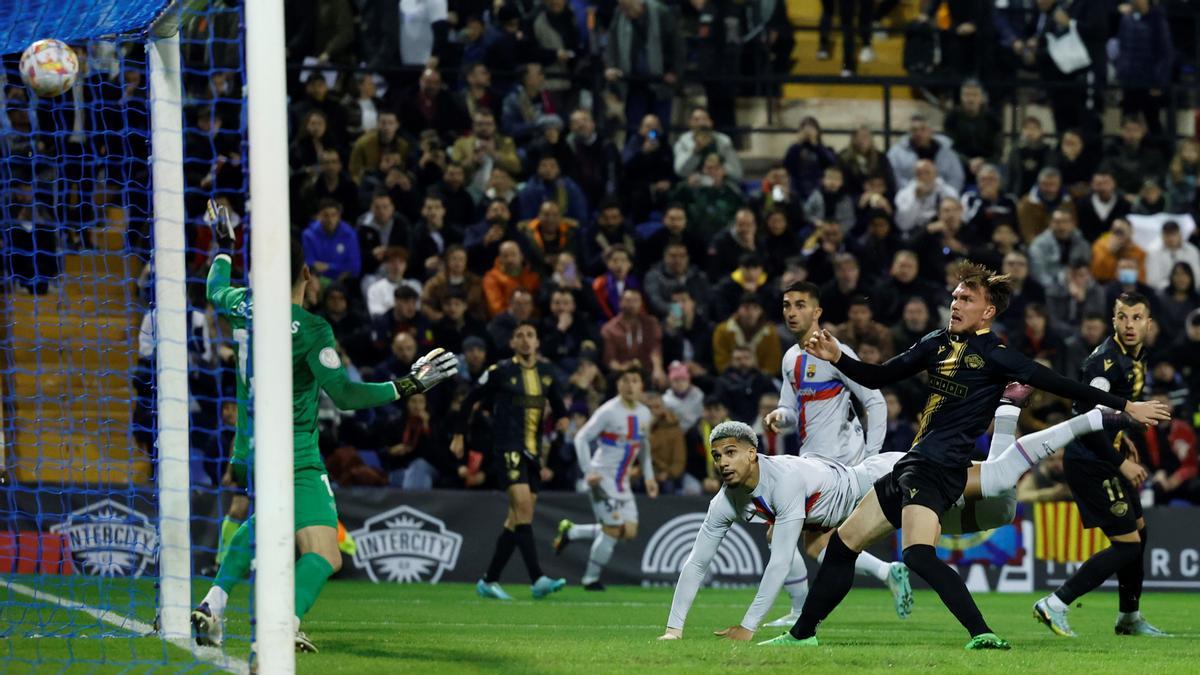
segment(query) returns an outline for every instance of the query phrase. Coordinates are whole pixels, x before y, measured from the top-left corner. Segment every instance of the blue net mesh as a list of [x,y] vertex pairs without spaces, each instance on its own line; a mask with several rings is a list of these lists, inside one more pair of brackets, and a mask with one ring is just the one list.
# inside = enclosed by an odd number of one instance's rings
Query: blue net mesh
[[[0,215],[3,219],[0,279],[0,386],[3,401],[0,554],[0,661],[19,668],[54,664],[87,670],[90,665],[239,666],[216,654],[171,644],[155,635],[162,606],[161,540],[168,522],[160,517],[161,497],[169,491],[187,491],[191,504],[191,561],[196,597],[203,595],[212,569],[230,493],[221,483],[232,447],[237,406],[232,331],[208,309],[203,288],[212,244],[203,216],[207,199],[220,200],[240,219],[246,191],[241,9],[239,3],[203,0],[184,4],[178,16],[184,102],[184,202],[186,231],[188,362],[171,366],[188,373],[189,485],[166,485],[160,479],[155,277],[152,166],[152,93],[146,28],[162,15],[166,2],[8,3],[0,12],[4,80],[0,106]],[[38,98],[23,82],[16,66],[27,43],[40,38],[61,38],[74,48],[82,65],[75,86],[61,96]],[[231,599],[225,652],[243,660],[250,647],[248,605],[244,591]],[[246,284],[244,259],[238,251],[233,283]]]

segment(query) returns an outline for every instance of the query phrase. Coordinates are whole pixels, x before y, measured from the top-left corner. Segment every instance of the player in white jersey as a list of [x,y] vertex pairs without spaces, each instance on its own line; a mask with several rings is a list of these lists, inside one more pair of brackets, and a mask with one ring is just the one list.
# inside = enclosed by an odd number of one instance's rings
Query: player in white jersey
[[[782,368],[783,379],[778,407],[764,418],[764,427],[775,433],[795,427],[801,443],[800,456],[824,457],[851,468],[878,454],[883,443],[887,425],[886,402],[878,390],[869,389],[844,376],[835,366],[806,352],[801,348],[818,328],[821,315],[819,288],[812,283],[800,282],[790,286],[783,292],[783,319],[798,343],[785,353]],[[903,620],[911,613],[913,597],[906,566],[901,562],[887,563],[865,551],[856,561],[856,572],[883,582],[892,591],[896,614]],[[802,556],[796,552],[785,585],[791,599],[791,612],[767,625],[772,626],[792,626],[799,615],[808,593],[807,566]],[[808,530],[804,536],[806,553],[819,560],[830,535],[828,530]],[[852,349],[843,344],[840,348],[848,355],[856,357]],[[860,412],[852,408],[851,395],[859,402]]]
[[[600,406],[575,436],[574,441],[580,467],[588,486],[596,524],[578,525],[564,519],[559,525],[554,547],[557,555],[571,541],[590,540],[592,544],[588,563],[581,582],[586,591],[604,591],[599,575],[610,559],[619,540],[629,540],[636,537],[638,517],[636,504],[629,483],[629,470],[640,454],[641,470],[647,494],[654,499],[659,493],[652,466],[649,436],[652,418],[650,410],[641,400],[643,389],[643,377],[640,369],[630,368],[620,373],[617,380],[618,395]],[[594,456],[590,450],[595,442],[598,446]]]

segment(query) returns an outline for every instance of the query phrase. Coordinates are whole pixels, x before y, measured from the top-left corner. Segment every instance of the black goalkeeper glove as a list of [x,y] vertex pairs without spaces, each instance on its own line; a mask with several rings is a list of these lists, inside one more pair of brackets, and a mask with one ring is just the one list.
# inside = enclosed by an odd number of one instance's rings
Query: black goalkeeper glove
[[229,217],[228,210],[224,205],[218,204],[214,200],[209,200],[207,206],[207,213],[206,218],[213,230],[214,237],[218,245],[219,253],[223,254],[232,255],[235,245],[235,238],[234,229]]
[[409,374],[393,381],[399,398],[405,398],[416,393],[423,393],[439,383],[456,375],[458,371],[458,364],[457,357],[452,353],[440,348],[435,348],[414,363]]

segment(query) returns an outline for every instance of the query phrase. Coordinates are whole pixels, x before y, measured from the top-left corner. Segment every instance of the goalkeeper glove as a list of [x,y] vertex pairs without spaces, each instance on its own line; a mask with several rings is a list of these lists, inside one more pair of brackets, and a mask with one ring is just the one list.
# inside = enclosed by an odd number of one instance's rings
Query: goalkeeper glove
[[413,394],[426,391],[439,383],[456,375],[458,371],[458,364],[457,357],[452,353],[440,348],[435,348],[414,363],[409,374],[393,382],[399,398],[405,398]]
[[223,254],[232,255],[235,244],[235,238],[234,229],[229,217],[228,210],[224,205],[218,204],[212,200],[208,200],[206,219],[212,228],[218,247],[219,253]]

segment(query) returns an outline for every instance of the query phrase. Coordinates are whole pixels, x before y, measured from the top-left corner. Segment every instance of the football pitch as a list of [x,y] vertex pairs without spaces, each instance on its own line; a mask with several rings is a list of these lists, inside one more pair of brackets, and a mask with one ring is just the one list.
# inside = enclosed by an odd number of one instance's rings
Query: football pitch
[[[1080,639],[1058,638],[1032,619],[1030,608],[1037,595],[985,594],[976,597],[993,630],[1014,644],[1010,652],[964,652],[967,637],[931,591],[917,591],[913,617],[901,622],[894,615],[889,594],[881,590],[856,589],[821,628],[819,648],[768,648],[719,640],[710,633],[738,622],[754,594],[752,589],[702,589],[693,607],[683,641],[659,643],[673,591],[668,588],[613,587],[601,594],[571,587],[542,601],[529,600],[527,586],[509,582],[505,588],[518,599],[508,602],[479,599],[470,585],[382,585],[353,581],[331,581],[303,626],[321,653],[296,655],[299,673],[417,673],[494,672],[528,673],[709,672],[732,669],[783,672],[799,667],[818,668],[817,672],[894,670],[901,671],[1102,673],[1107,672],[1196,672],[1200,640],[1200,605],[1194,593],[1147,593],[1142,600],[1145,614],[1155,625],[1176,635],[1170,639],[1116,637],[1112,631],[1117,599],[1115,593],[1101,592],[1084,597],[1070,617]],[[105,624],[83,611],[36,602],[8,588],[0,598],[0,672],[217,672],[212,664],[194,661],[188,651]],[[144,623],[153,622],[152,584],[61,578],[8,577],[6,583],[16,582],[78,603],[111,608],[113,616],[131,614]],[[243,587],[231,599],[225,652],[243,660],[249,653],[248,591]],[[783,631],[763,628],[755,638],[764,640]],[[787,610],[781,598],[771,619]]]

